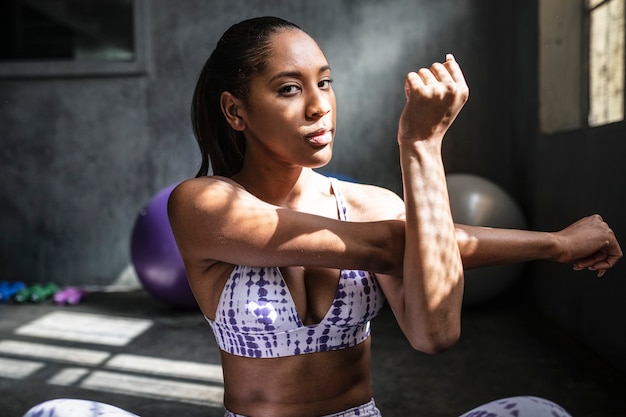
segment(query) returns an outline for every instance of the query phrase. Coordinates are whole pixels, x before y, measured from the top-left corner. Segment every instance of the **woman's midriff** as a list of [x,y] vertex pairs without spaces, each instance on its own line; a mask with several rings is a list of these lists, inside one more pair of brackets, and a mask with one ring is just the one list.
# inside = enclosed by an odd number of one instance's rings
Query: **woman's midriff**
[[234,413],[252,417],[317,417],[342,411],[369,402],[372,396],[370,377],[370,356],[371,344],[369,339],[354,347],[335,351],[307,354],[277,358],[258,359],[235,356],[222,351],[222,364],[224,372],[225,395],[224,402],[227,409]]

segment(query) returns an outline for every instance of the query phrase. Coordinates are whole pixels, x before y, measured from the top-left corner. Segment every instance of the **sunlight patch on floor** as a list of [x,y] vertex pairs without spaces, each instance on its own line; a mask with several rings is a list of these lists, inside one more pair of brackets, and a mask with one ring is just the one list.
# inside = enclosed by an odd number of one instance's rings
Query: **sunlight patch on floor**
[[16,329],[15,333],[19,335],[78,342],[114,346],[123,346],[148,329],[154,323],[150,320],[74,312],[57,311],[45,315],[26,324]]
[[[48,370],[41,375],[49,385],[70,386],[93,390],[215,407],[223,407],[223,382],[222,369],[219,365],[133,354],[110,352],[110,348],[124,347],[153,326],[153,320],[64,311],[54,311],[16,328],[14,334],[23,339],[32,338],[36,340],[0,340],[0,378],[20,379],[37,378],[36,373],[48,366],[56,366],[60,363],[77,365],[54,369],[54,374]],[[79,344],[100,345],[100,349],[80,347]],[[61,345],[52,344],[52,340],[57,340]],[[47,343],[40,343],[37,339],[45,339]]]

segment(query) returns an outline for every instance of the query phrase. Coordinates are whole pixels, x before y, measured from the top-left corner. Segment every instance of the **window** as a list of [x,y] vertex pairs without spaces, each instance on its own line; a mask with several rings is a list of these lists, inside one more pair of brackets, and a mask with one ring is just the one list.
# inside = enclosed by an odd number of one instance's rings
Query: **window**
[[625,55],[624,6],[625,0],[540,0],[539,5],[539,67],[540,126],[542,133],[552,133],[568,130],[599,126],[624,120],[624,95],[625,73],[624,69]]
[[624,41],[625,37],[624,26],[624,0],[588,0],[587,16],[589,39],[589,113],[588,122],[590,126],[596,126],[624,120]]
[[15,77],[65,76],[140,72],[144,69],[145,59],[144,55],[145,46],[144,3],[138,0],[1,0],[0,5],[0,76]]

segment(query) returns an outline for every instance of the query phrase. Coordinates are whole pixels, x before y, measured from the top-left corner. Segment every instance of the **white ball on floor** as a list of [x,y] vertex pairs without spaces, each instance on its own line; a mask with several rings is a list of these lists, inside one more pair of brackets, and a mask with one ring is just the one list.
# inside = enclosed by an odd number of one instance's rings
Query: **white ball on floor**
[[[492,182],[476,175],[466,174],[447,174],[447,181],[452,215],[455,222],[468,225],[515,229],[525,229],[527,225],[523,212],[515,200],[500,187]],[[464,305],[478,304],[493,298],[510,288],[521,272],[522,264],[511,264],[465,270],[465,280]]]

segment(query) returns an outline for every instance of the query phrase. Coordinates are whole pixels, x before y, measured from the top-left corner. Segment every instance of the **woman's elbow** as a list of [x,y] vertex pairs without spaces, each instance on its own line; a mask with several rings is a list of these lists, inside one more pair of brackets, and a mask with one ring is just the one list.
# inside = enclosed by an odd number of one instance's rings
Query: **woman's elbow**
[[454,346],[460,338],[461,334],[461,330],[460,325],[445,330],[433,331],[426,334],[423,332],[420,334],[408,339],[412,348],[418,351],[428,354],[437,354],[445,352]]

